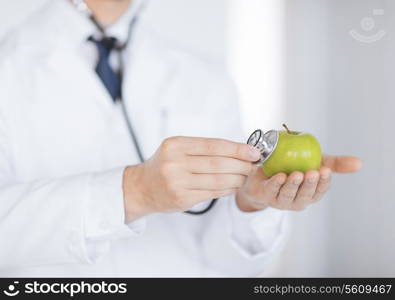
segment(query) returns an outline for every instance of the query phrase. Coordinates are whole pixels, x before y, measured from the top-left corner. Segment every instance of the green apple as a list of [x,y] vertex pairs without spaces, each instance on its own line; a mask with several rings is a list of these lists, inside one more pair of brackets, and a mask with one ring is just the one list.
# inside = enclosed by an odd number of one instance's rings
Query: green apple
[[305,172],[311,169],[319,169],[321,164],[321,151],[320,144],[314,136],[309,134],[289,130],[287,126],[284,123],[285,131],[279,131],[279,136],[277,145],[274,151],[268,159],[261,165],[266,176],[270,177],[281,172],[289,174],[295,171]]

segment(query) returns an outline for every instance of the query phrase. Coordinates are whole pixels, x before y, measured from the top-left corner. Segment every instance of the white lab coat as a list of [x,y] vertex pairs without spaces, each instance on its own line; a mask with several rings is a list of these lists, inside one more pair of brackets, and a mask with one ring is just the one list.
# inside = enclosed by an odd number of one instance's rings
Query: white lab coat
[[[0,167],[0,276],[254,276],[262,272],[272,256],[279,251],[284,229],[284,218],[282,212],[272,209],[251,213],[243,213],[237,207],[233,196],[220,199],[218,204],[207,215],[195,216],[179,213],[149,215],[129,224],[124,224],[122,185],[122,174],[125,166],[139,163],[119,106],[114,104],[81,50],[92,29],[88,20],[64,0],[53,0],[0,44]],[[127,66],[123,89],[124,99],[145,157],[151,156],[165,137],[178,135],[225,138],[242,141],[235,89],[220,65],[172,43],[140,22],[135,31],[132,45],[127,50],[125,56]]]

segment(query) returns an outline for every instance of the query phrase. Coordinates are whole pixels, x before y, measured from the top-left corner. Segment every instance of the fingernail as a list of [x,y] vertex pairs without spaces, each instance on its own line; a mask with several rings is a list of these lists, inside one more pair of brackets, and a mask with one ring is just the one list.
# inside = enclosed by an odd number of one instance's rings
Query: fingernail
[[302,176],[295,176],[293,180],[292,179],[293,184],[300,185],[303,181],[304,177]]
[[294,180],[292,183],[296,185],[299,185],[303,182],[300,180]]
[[329,174],[325,174],[320,177],[325,180],[330,178],[331,175]]
[[251,160],[256,161],[258,161],[260,159],[260,155],[261,155],[258,149],[254,147],[250,147],[249,152],[248,154],[251,159]]
[[278,187],[282,187],[284,184],[284,182],[282,182],[276,181],[276,186]]
[[330,178],[331,174],[331,173],[332,172],[329,171],[321,173],[321,174],[320,178],[325,180]]
[[307,179],[308,183],[314,183],[318,180],[314,177],[309,178]]
[[272,181],[275,185],[279,187],[283,185],[284,183],[285,182],[276,179],[272,179]]

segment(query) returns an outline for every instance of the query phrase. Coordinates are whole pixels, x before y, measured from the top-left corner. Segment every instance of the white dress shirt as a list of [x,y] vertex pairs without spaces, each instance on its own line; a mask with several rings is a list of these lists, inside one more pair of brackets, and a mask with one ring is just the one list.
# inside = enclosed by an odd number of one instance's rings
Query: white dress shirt
[[[0,44],[0,119],[0,204],[0,276],[254,276],[261,273],[273,255],[279,251],[284,230],[284,212],[269,208],[259,212],[247,213],[239,210],[233,196],[221,198],[211,211],[201,216],[195,216],[182,213],[159,213],[146,216],[128,224],[124,224],[122,177],[125,166],[139,163],[138,159],[119,105],[113,102],[94,71],[97,55],[96,47],[86,39],[98,32],[88,19],[65,0],[53,0],[18,29],[10,33],[7,39]],[[221,65],[167,39],[140,21],[134,30],[132,42],[123,53],[126,65],[123,89],[124,100],[146,158],[150,157],[166,137],[178,135],[226,138],[242,142],[236,90]],[[137,1],[116,24],[107,28],[107,34],[125,42],[130,21],[135,16]],[[198,210],[207,206],[208,201],[193,208]],[[117,58],[111,57],[111,63],[117,68]]]

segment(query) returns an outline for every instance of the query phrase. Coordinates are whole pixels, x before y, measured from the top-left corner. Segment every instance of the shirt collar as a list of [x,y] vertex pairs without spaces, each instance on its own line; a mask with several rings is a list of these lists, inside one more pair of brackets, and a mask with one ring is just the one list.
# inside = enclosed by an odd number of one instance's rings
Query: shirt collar
[[[53,12],[55,12],[57,26],[59,30],[64,30],[66,29],[72,39],[79,42],[86,42],[89,37],[98,33],[98,29],[89,18],[90,17],[86,14],[77,10],[75,6],[68,0],[53,0],[51,4],[53,5]],[[118,39],[122,44],[126,41],[128,36],[129,28],[131,22],[139,13],[147,0],[132,0],[131,4],[127,11],[123,14],[117,22],[107,27],[106,30],[107,35]],[[59,13],[61,13],[63,17],[59,19]]]
[[133,19],[137,17],[143,4],[144,0],[132,0],[131,4],[127,11],[123,14],[117,22],[107,27],[106,28],[106,33],[107,35],[115,38],[122,44],[126,42],[128,38],[129,32],[129,28]]

